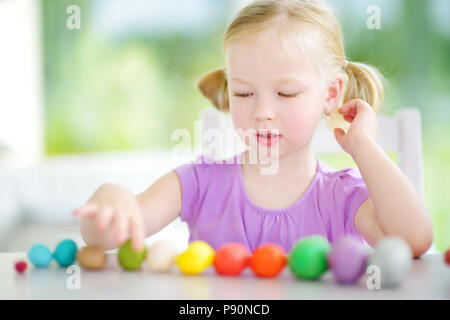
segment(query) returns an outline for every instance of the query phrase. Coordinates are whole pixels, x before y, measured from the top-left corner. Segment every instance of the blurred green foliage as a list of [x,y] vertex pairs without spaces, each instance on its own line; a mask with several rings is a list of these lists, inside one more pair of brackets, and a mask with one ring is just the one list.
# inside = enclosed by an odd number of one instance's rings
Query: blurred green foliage
[[[97,31],[91,13],[93,0],[76,0],[82,11],[82,30],[68,30],[65,25],[68,15],[65,9],[74,2],[70,0],[42,0],[45,68],[45,97],[46,145],[48,154],[79,153],[113,150],[156,149],[169,149],[175,145],[169,138],[176,128],[185,128],[193,132],[193,124],[201,110],[209,106],[196,87],[197,80],[206,72],[224,65],[221,39],[230,18],[226,15],[214,25],[205,26],[207,32],[173,32],[148,35],[144,32],[109,39]],[[381,112],[392,113],[402,106],[414,106],[421,109],[423,124],[425,196],[435,227],[435,242],[440,252],[450,247],[450,204],[446,199],[450,184],[450,59],[450,33],[444,34],[435,27],[429,1],[415,0],[395,0],[400,2],[400,11],[393,24],[380,30],[369,30],[365,24],[357,24],[345,15],[352,1],[344,1],[339,11],[344,33],[346,53],[351,60],[369,63],[379,67],[388,80],[385,103]],[[352,160],[346,155],[334,156],[324,155],[325,161],[337,168],[352,166]],[[364,9],[360,14],[367,15]]]
[[174,145],[169,136],[177,128],[185,128],[192,131],[199,111],[208,105],[196,87],[196,83],[203,73],[213,67],[219,67],[222,56],[219,40],[214,41],[206,37],[199,37],[194,34],[175,34],[146,37],[138,34],[111,41],[96,33],[92,29],[89,15],[90,1],[78,1],[82,14],[82,25],[80,30],[68,30],[65,25],[68,15],[64,11],[73,2],[68,0],[58,1],[43,1],[43,9],[46,91],[46,140],[47,154],[78,153],[114,150],[147,149],[167,149]]

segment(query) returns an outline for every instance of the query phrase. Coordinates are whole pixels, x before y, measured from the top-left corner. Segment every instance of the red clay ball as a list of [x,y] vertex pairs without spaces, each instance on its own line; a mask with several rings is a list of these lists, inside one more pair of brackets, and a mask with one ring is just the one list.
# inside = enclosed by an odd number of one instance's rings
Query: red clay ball
[[260,277],[275,277],[282,271],[286,264],[287,258],[284,251],[282,247],[274,244],[267,244],[259,247],[254,251],[251,258],[250,257],[249,265],[252,270],[254,274]]
[[247,247],[240,243],[230,243],[224,245],[217,250],[215,256],[213,263],[215,269],[217,273],[221,275],[234,276],[239,275],[242,271],[248,264],[248,261],[250,256],[250,252]]
[[448,249],[445,253],[444,258],[447,265],[450,265],[450,249]]
[[15,263],[15,268],[17,272],[21,273],[25,272],[25,271],[27,267],[27,263],[24,261],[19,261]]

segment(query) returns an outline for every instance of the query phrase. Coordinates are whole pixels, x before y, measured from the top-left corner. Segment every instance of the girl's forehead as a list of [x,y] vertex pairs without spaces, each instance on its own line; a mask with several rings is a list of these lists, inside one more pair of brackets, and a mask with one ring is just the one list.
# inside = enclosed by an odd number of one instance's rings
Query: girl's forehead
[[270,68],[289,71],[293,70],[306,72],[312,65],[316,63],[314,46],[313,42],[307,37],[300,37],[295,34],[281,34],[277,32],[270,32],[270,31],[232,41],[228,44],[225,54],[227,69],[232,73],[235,69],[240,71],[247,69],[270,69]]
[[310,77],[314,70],[312,57],[300,50],[292,51],[287,51],[284,47],[281,42],[275,39],[267,38],[249,41],[241,41],[230,44],[226,52],[226,66],[228,74],[233,77],[237,75],[248,78],[252,77],[257,78],[277,77],[282,74],[287,75],[296,75],[300,77]]

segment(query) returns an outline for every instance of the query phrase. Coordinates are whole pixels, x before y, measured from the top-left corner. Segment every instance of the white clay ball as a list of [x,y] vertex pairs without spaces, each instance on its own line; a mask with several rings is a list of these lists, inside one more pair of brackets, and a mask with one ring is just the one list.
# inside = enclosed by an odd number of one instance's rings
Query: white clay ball
[[168,240],[159,240],[148,247],[146,262],[151,271],[166,272],[170,271],[175,262],[175,260],[178,254],[176,247]]
[[411,267],[413,255],[410,246],[403,238],[390,236],[384,238],[376,245],[374,253],[370,256],[368,265],[374,265],[379,267],[380,273],[380,281],[381,288],[386,287],[395,287],[401,285],[409,273]]

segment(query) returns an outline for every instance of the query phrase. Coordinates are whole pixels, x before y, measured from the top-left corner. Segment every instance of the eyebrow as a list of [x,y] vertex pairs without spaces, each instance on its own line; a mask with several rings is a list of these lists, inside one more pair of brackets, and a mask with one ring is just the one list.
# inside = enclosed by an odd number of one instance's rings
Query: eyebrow
[[[298,82],[303,83],[302,79],[295,77],[288,77],[286,78],[280,78],[273,81],[273,83],[279,83],[277,84],[292,82]],[[242,78],[238,77],[235,77],[231,78],[231,81],[235,81],[244,83],[248,84],[252,84],[251,82]]]

